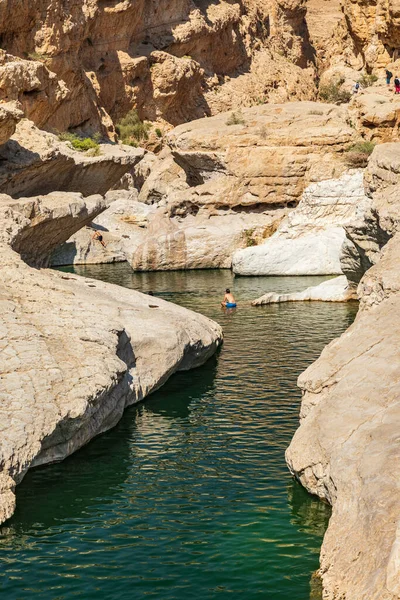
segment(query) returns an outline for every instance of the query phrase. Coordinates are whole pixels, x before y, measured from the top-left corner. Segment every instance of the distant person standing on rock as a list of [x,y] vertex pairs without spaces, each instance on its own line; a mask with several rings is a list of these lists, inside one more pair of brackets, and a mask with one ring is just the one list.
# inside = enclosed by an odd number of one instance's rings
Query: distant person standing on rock
[[396,76],[394,80],[395,90],[395,94],[400,94],[400,81],[397,76]]
[[352,91],[353,95],[359,94],[358,93],[360,89],[360,83],[358,82],[356,82],[353,87]]
[[386,76],[386,80],[387,86],[390,86],[391,82],[391,80],[393,76],[392,72],[389,70],[387,68],[385,72]]

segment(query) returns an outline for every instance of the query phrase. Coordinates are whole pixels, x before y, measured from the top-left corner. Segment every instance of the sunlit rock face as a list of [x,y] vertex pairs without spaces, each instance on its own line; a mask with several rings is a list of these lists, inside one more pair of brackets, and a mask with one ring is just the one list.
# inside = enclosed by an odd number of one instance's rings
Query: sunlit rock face
[[106,206],[103,198],[97,195],[85,199],[78,193],[56,192],[50,195],[15,200],[5,195],[0,195],[0,306],[1,310],[0,331],[0,431],[0,523],[10,517],[15,509],[15,488],[30,467],[61,460],[101,433],[116,425],[126,407],[142,399],[165,382],[173,372],[199,366],[214,353],[222,340],[221,327],[205,317],[169,303],[117,286],[38,268],[46,264],[47,258],[54,248],[102,212]]
[[344,0],[342,4],[343,17],[335,32],[333,43],[331,44],[330,55],[336,63],[344,61],[358,68],[365,67],[369,70],[380,68],[384,68],[389,64],[396,64],[399,57],[400,44],[399,40],[400,22],[400,8],[398,0]]
[[86,131],[101,128],[113,136],[113,123],[135,106],[143,119],[166,121],[173,125],[219,111],[269,100],[280,101],[315,97],[313,53],[308,37],[305,19],[306,7],[304,0],[282,0],[233,2],[226,0],[216,3],[209,0],[127,0],[120,2],[105,2],[101,0],[68,0],[62,3],[43,0],[22,3],[12,0],[0,4],[0,99],[19,100],[26,115],[39,126],[61,130],[75,128]]
[[[239,251],[233,257],[233,271],[240,275],[341,275],[344,271],[342,260],[342,249],[347,239],[346,227],[361,219],[368,203],[364,192],[363,173],[360,169],[344,173],[340,179],[331,179],[310,185],[304,192],[301,202],[282,223],[274,235],[258,246]],[[355,255],[353,261],[348,261],[351,268],[356,269],[357,260]]]
[[399,166],[400,143],[376,146],[365,174],[365,189],[369,204],[363,217],[346,226],[346,233],[361,257],[364,273],[358,287],[360,310],[354,323],[344,335],[330,344],[318,359],[298,380],[303,393],[300,417],[301,422],[286,455],[290,470],[310,492],[328,501],[334,508],[321,553],[321,569],[324,597],[330,600],[341,598],[352,600],[397,600],[400,596],[400,510],[398,501],[400,473],[398,430],[400,422],[399,393],[400,284],[398,267],[400,258]]
[[[107,245],[105,249],[93,243],[88,231],[82,230],[54,257],[58,264],[111,262],[125,256],[135,270],[154,270],[212,268],[230,268],[235,251],[248,248],[248,255],[258,255],[258,246],[273,235],[283,219],[300,200],[305,189],[313,182],[299,210],[288,219],[297,232],[278,259],[290,264],[295,275],[300,243],[308,255],[313,251],[317,261],[326,256],[325,264],[313,267],[312,273],[340,273],[339,252],[344,236],[342,222],[350,219],[356,202],[363,196],[362,175],[330,181],[333,174],[339,176],[349,171],[343,159],[344,151],[356,138],[356,132],[349,126],[347,108],[311,102],[294,103],[260,106],[241,110],[240,119],[233,119],[230,112],[178,126],[166,136],[167,146],[156,156],[149,152],[133,170],[133,177],[139,190],[131,189],[107,194],[112,206],[94,222],[103,230]],[[308,238],[300,237],[308,232]]]

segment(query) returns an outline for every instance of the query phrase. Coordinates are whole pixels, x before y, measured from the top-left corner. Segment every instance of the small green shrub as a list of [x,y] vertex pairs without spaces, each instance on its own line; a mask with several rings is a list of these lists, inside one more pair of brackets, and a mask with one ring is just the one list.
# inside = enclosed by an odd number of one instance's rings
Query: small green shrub
[[250,247],[258,245],[257,244],[257,243],[253,236],[254,236],[255,228],[251,229],[248,229],[243,232],[244,237],[246,245],[246,247]]
[[101,155],[101,150],[99,145],[98,145],[95,147],[90,148],[87,152],[87,155],[93,157]]
[[96,134],[93,138],[89,137],[84,138],[73,133],[68,132],[64,132],[58,136],[61,141],[65,141],[70,143],[75,150],[82,152],[86,152],[91,150],[93,156],[100,154],[99,139],[100,141],[100,134]]
[[163,133],[162,133],[161,129],[157,128],[156,127],[155,132],[158,138],[162,138],[163,137]]
[[364,74],[358,79],[358,83],[364,88],[372,86],[378,79],[378,77],[374,74]]
[[375,146],[374,142],[367,141],[364,141],[353,144],[346,152],[345,159],[347,166],[354,168],[364,168],[367,166],[369,158],[373,151]]
[[34,51],[27,54],[27,57],[32,60],[42,62],[44,62],[46,59],[47,58],[45,54]]
[[351,92],[342,89],[343,79],[339,79],[339,80],[320,87],[319,91],[319,95],[322,100],[329,103],[333,103],[340,104],[349,102],[351,98]]
[[232,125],[245,124],[245,120],[243,115],[241,111],[240,110],[236,112],[232,112],[226,122],[226,125],[230,126]]
[[149,136],[148,134],[152,124],[141,121],[136,110],[133,109],[122,119],[116,124],[116,131],[121,141],[125,144],[136,146],[140,142],[147,141]]
[[325,113],[321,110],[313,109],[315,110],[310,110],[309,114],[311,115],[320,116],[321,116]]

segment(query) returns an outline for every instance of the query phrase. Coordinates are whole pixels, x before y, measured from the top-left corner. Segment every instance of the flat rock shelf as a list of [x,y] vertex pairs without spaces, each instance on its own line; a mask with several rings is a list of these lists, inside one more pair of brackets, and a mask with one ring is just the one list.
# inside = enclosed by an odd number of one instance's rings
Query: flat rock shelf
[[[330,508],[309,495],[290,477],[283,455],[297,427],[301,396],[296,384],[297,376],[318,357],[324,346],[350,326],[357,312],[357,303],[298,303],[252,308],[249,301],[267,292],[292,293],[320,283],[324,278],[233,278],[229,271],[166,272],[134,274],[126,264],[74,268],[77,273],[147,292],[201,312],[222,324],[226,340],[220,353],[198,370],[178,374],[144,403],[128,410],[117,427],[98,438],[62,463],[30,471],[17,489],[18,503],[14,517],[0,528],[0,591],[7,600],[30,598],[65,600],[75,598],[195,600],[231,599],[314,600],[319,593],[310,589],[311,574],[317,569],[320,546],[330,514]],[[223,311],[218,305],[226,287],[232,287],[240,302],[237,311]]]

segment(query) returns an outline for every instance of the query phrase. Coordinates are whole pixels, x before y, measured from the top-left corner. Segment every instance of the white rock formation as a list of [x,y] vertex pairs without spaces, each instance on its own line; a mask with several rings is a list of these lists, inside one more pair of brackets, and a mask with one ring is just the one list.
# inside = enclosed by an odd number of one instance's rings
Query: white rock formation
[[239,251],[233,256],[233,269],[236,274],[243,275],[339,275],[343,273],[340,261],[341,249],[346,237],[345,226],[351,223],[360,207],[368,203],[364,193],[362,170],[346,172],[338,179],[333,179],[310,185],[305,191],[299,206],[288,215],[275,234],[262,245]]
[[127,406],[141,400],[165,382],[173,372],[199,366],[212,355],[223,339],[220,327],[205,317],[156,298],[112,285],[55,272],[30,268],[20,257],[19,253],[32,264],[43,264],[53,248],[104,209],[103,199],[95,196],[86,203],[79,194],[56,193],[43,198],[14,200],[6,196],[0,196],[0,466],[0,522],[10,517],[15,509],[15,487],[30,467],[63,459],[100,433],[114,426]]
[[312,286],[301,292],[285,294],[280,294],[272,292],[268,293],[253,301],[251,306],[261,306],[270,304],[287,302],[312,301],[337,302],[344,302],[357,299],[357,292],[356,287],[348,283],[347,277],[343,275],[338,277],[331,279],[316,286]]

